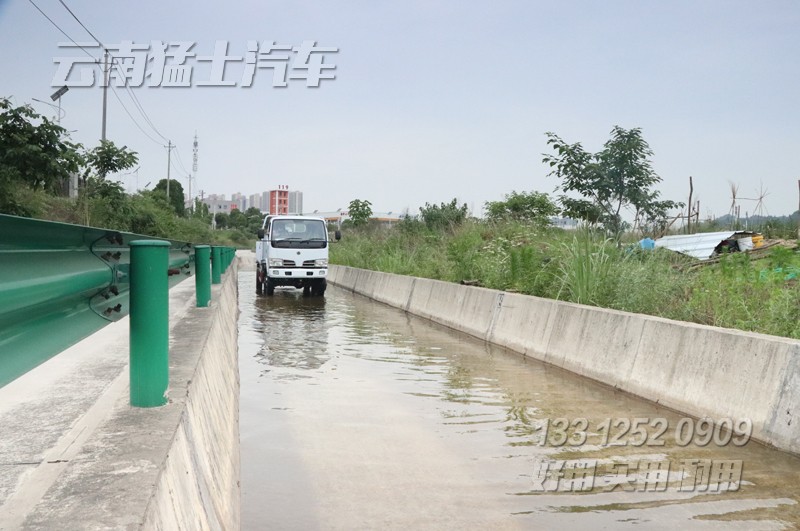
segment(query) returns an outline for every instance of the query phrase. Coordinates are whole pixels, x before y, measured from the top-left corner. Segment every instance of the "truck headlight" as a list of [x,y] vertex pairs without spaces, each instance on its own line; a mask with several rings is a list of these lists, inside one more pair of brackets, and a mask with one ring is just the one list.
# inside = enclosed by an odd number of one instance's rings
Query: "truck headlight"
[[328,265],[328,259],[316,259],[315,262],[315,266],[320,267],[327,267]]
[[281,258],[270,258],[269,261],[269,267],[282,267],[283,265],[283,259]]

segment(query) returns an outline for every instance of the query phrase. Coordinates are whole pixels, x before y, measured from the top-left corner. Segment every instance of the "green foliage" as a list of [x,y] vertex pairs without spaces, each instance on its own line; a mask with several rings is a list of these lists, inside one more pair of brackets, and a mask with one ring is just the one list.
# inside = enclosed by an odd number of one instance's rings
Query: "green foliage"
[[[35,112],[28,106],[15,107],[6,99],[0,98],[0,212],[94,226],[187,241],[251,247],[252,240],[248,230],[210,231],[211,217],[205,204],[197,204],[193,215],[188,219],[175,216],[183,211],[183,190],[177,181],[170,181],[170,204],[166,202],[165,180],[162,188],[131,195],[126,194],[121,183],[105,177],[132,167],[138,162],[137,154],[124,146],[119,148],[110,141],[101,142],[99,146],[83,153],[82,146],[66,141],[65,130]],[[82,176],[82,186],[77,200],[61,196],[71,173]]]
[[92,175],[104,179],[107,175],[116,173],[131,168],[137,164],[138,160],[138,155],[134,152],[130,151],[127,146],[117,147],[112,141],[106,140],[101,140],[100,145],[88,151],[85,156],[85,161],[87,166],[83,176],[87,178]]
[[[761,275],[763,264],[756,265],[747,254],[737,253],[723,256],[718,267],[705,269],[698,274],[698,283],[703,287],[695,292],[689,302],[693,315],[697,321],[706,324],[798,338],[800,334],[800,291],[795,280],[786,280],[784,275]],[[800,266],[796,253],[779,252],[767,265],[769,270],[776,264]]]
[[556,155],[544,154],[543,161],[553,168],[550,174],[562,180],[559,187],[563,192],[574,192],[582,197],[578,200],[565,196],[561,197],[562,205],[569,214],[593,223],[600,221],[616,238],[621,235],[626,226],[622,219],[621,214],[623,208],[632,208],[635,213],[635,224],[639,227],[656,227],[663,223],[669,209],[680,207],[681,203],[659,199],[660,193],[652,188],[662,180],[654,171],[649,159],[654,154],[638,128],[627,130],[615,125],[611,133],[611,139],[606,142],[602,151],[593,154],[585,151],[580,143],[569,144],[552,132],[546,133],[548,143],[555,151]]
[[610,299],[610,293],[613,288],[611,274],[613,261],[617,252],[611,240],[599,238],[592,230],[584,230],[574,235],[571,242],[563,244],[565,251],[565,260],[561,263],[560,274],[561,287],[558,295],[567,294],[566,299],[576,303],[596,305],[605,305]]
[[[168,201],[175,213],[180,216],[185,216],[184,191],[180,182],[170,178],[169,185],[169,197]],[[156,191],[163,195],[166,201],[167,195],[167,179],[160,179],[154,188],[154,191]]]
[[246,232],[252,235],[257,235],[258,230],[261,229],[264,219],[264,215],[259,209],[254,207],[249,207],[244,213],[247,221],[246,228]]
[[506,195],[503,201],[486,202],[485,207],[487,218],[494,222],[505,220],[522,221],[544,226],[549,224],[549,218],[558,214],[559,209],[550,198],[548,194],[536,191],[528,192],[519,192],[513,191]]
[[35,212],[24,199],[27,190],[35,192],[43,190],[52,193],[60,192],[69,178],[70,174],[78,172],[83,162],[83,158],[79,151],[81,145],[66,141],[66,131],[43,116],[36,113],[27,105],[14,107],[8,99],[0,98],[0,212],[17,215],[30,216]]
[[216,213],[214,217],[216,228],[220,229],[224,229],[230,226],[230,216],[225,213]]
[[132,204],[125,192],[121,182],[110,181],[97,177],[89,177],[84,186],[84,193],[83,200],[88,202],[87,207],[89,220],[94,220],[105,228],[121,230],[127,230],[133,211]]
[[330,249],[332,263],[456,282],[468,279],[486,287],[682,320],[800,338],[800,286],[785,273],[800,267],[800,253],[777,248],[766,260],[754,262],[746,254],[731,254],[717,264],[689,270],[684,266],[694,262],[680,254],[663,249],[647,251],[634,247],[621,249],[601,232],[586,230],[577,232],[537,227],[518,221],[483,222],[468,220],[453,228],[431,230],[422,221],[406,220],[388,230],[354,232]]
[[358,227],[366,225],[371,217],[373,212],[372,210],[370,201],[355,199],[349,203],[348,210],[349,219],[354,227]]
[[194,206],[191,212],[191,217],[202,221],[208,224],[212,223],[208,205],[196,197],[194,201]]
[[228,226],[232,228],[239,229],[246,229],[248,220],[244,213],[237,209],[233,209],[230,213],[228,217]]
[[425,225],[431,230],[452,229],[460,225],[466,220],[468,211],[466,203],[459,206],[455,197],[450,203],[442,203],[439,205],[426,203],[424,207],[420,207],[420,215]]

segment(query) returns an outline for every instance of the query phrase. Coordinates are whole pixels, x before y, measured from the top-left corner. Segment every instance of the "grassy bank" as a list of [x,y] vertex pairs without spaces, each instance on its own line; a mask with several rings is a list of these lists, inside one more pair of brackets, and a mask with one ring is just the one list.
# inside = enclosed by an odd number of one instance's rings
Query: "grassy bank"
[[455,282],[474,281],[485,287],[699,323],[796,338],[800,338],[800,288],[797,280],[787,279],[787,269],[800,267],[800,254],[781,247],[762,260],[753,260],[745,254],[725,255],[720,263],[699,268],[687,268],[693,261],[668,250],[642,251],[632,245],[620,246],[591,231],[565,231],[510,222],[494,224],[472,221],[450,230],[432,231],[420,223],[407,223],[391,229],[348,231],[340,243],[331,247],[331,262],[343,265]]
[[210,216],[177,215],[164,200],[151,192],[131,195],[120,193],[110,198],[101,197],[77,200],[56,196],[43,192],[20,191],[30,217],[73,224],[85,224],[88,217],[90,226],[135,233],[156,237],[249,249],[254,248],[255,232],[236,228],[213,231],[210,227]]

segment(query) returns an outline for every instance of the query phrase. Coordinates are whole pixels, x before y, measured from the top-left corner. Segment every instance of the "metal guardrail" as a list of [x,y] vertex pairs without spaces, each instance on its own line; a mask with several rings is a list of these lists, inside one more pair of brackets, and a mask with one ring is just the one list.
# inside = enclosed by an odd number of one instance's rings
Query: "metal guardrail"
[[[0,388],[4,385],[106,325],[127,315],[129,308],[130,271],[130,241],[156,238],[123,232],[4,215],[0,215]],[[171,287],[193,272],[194,266],[194,248],[192,243],[168,240],[169,244],[169,282]]]

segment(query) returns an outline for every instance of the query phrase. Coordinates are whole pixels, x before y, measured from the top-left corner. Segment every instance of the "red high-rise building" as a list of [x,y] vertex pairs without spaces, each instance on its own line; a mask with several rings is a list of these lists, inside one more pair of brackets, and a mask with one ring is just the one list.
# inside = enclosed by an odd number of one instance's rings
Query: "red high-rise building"
[[289,194],[288,185],[279,185],[278,189],[269,191],[269,214],[272,215],[288,214],[289,200]]

